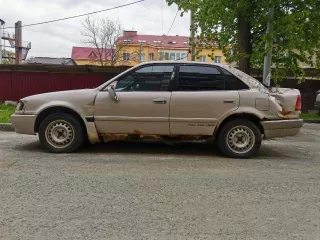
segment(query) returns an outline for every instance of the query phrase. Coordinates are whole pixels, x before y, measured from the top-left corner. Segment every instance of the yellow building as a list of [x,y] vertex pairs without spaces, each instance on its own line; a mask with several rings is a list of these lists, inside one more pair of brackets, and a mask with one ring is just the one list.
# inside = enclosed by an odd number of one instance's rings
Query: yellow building
[[[103,63],[107,63],[110,64],[112,57],[114,60],[114,65],[123,65],[134,66],[142,62],[150,61],[173,60],[186,60],[191,61],[190,47],[189,42],[189,37],[185,36],[167,36],[145,35],[138,35],[136,31],[124,31],[123,36],[119,37],[116,43],[116,50],[106,49],[105,52],[111,54],[104,54]],[[73,47],[72,54],[72,59],[79,65],[101,65],[100,57],[95,48],[89,48]],[[221,50],[214,46],[213,49],[202,48],[196,49],[197,54],[196,61],[205,62],[213,62],[226,64],[226,59]],[[208,56],[213,53],[213,60]]]

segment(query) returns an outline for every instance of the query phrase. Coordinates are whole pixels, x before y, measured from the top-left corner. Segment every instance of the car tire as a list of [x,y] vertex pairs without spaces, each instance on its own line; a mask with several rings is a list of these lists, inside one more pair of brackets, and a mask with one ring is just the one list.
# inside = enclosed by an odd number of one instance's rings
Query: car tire
[[255,155],[259,149],[261,145],[262,139],[262,135],[259,129],[256,124],[251,121],[244,119],[236,119],[228,122],[223,126],[219,132],[218,139],[218,144],[220,149],[227,157],[234,158],[249,158]]
[[42,144],[51,152],[56,153],[69,153],[74,151],[80,147],[83,143],[85,138],[85,132],[79,120],[73,116],[68,114],[61,113],[57,113],[47,116],[41,123],[39,127],[39,139]]

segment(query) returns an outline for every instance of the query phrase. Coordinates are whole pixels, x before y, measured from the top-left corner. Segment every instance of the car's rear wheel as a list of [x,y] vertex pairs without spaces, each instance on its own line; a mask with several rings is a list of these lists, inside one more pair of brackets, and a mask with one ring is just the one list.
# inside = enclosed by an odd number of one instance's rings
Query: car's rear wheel
[[51,152],[58,153],[65,153],[72,152],[79,148],[82,144],[85,138],[83,128],[79,120],[69,114],[57,113],[58,114],[53,114],[44,119],[40,125],[39,130],[39,139],[42,144]]
[[256,124],[248,120],[242,119],[235,119],[225,124],[222,128],[219,133],[218,140],[219,147],[224,154],[229,157],[236,158],[249,158],[255,155],[261,146],[262,136],[259,129]]

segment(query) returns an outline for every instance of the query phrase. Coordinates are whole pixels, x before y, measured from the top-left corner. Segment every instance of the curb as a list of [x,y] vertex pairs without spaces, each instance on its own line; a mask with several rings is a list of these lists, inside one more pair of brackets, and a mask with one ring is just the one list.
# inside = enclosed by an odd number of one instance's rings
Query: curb
[[12,131],[10,132],[14,131],[15,131],[15,130],[12,124],[8,123],[0,123],[0,131]]
[[320,120],[304,120],[304,123],[315,123],[320,124]]

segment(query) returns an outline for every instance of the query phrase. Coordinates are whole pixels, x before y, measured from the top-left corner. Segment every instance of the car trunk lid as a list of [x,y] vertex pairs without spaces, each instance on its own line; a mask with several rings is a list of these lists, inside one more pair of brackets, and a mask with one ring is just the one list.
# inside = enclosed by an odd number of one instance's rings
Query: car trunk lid
[[280,117],[285,118],[298,118],[300,117],[301,109],[301,95],[299,90],[298,89],[286,88],[271,88],[270,91],[270,97],[281,106],[282,110],[279,114]]

